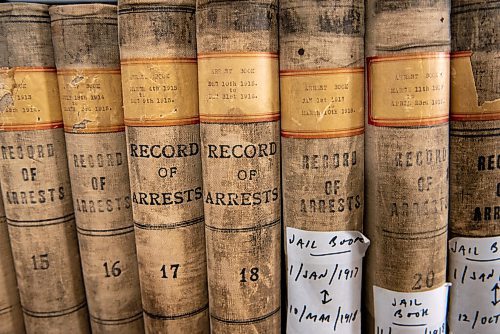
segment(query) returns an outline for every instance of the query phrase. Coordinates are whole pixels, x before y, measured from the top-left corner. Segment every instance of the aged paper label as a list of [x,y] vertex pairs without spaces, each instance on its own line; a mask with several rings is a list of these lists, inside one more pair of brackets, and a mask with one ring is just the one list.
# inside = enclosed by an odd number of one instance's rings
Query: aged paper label
[[364,68],[342,69],[291,71],[281,71],[280,76],[280,83],[282,118],[282,135],[286,137],[301,138],[328,138],[352,136],[363,133],[364,127]]
[[122,68],[123,95],[124,101],[125,124],[129,126],[162,126],[195,124],[199,122],[197,84],[198,80],[197,65],[196,59],[166,58],[164,59],[144,60],[138,59],[122,60],[121,64]]
[[451,116],[452,120],[457,121],[500,120],[500,99],[488,101],[479,106],[478,98],[471,61],[472,52],[466,51],[464,52],[456,52],[451,55]]
[[391,126],[395,127],[422,126],[445,123],[448,121],[449,107],[449,54],[442,52],[437,53],[394,56],[372,57],[367,59],[368,93],[368,123],[377,126]]
[[122,107],[120,69],[69,69],[67,70],[58,70],[57,74],[59,77],[59,86],[61,97],[61,104],[64,121],[64,126],[65,132],[80,133],[95,133],[123,131],[124,125]]
[[56,72],[55,68],[33,67],[27,68],[17,67],[12,69],[0,68],[0,129],[6,131],[15,131],[58,128],[62,126],[62,119],[57,82]]
[[319,334],[333,333],[352,334],[361,334],[361,306],[362,259],[369,244],[369,240],[357,231],[322,232],[308,231],[287,227],[286,232],[288,304],[287,332],[296,334],[312,332]]
[[423,292],[400,292],[388,290],[377,286],[373,286],[374,292],[375,316],[375,326],[377,334],[446,334],[446,318],[448,297],[448,293],[450,284],[445,284],[435,289]]
[[450,293],[450,299],[449,326],[452,333],[459,334],[472,333],[491,334],[498,333],[500,318],[499,310],[500,306],[500,236],[483,238],[467,238],[459,237],[449,240],[449,275],[452,285]]
[[279,120],[279,99],[275,98],[279,96],[278,55],[273,53],[235,53],[233,54],[200,54],[198,58],[199,65],[198,70],[200,105],[200,120],[204,122],[227,123],[261,122]]

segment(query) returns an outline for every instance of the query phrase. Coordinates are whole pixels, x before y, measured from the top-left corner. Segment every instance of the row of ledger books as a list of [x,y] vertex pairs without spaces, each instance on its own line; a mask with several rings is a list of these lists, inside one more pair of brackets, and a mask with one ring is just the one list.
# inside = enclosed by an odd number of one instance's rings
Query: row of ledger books
[[241,1],[199,0],[122,0],[117,5],[91,4],[56,6],[20,3],[0,3],[0,180],[3,203],[0,212],[0,334],[35,333],[172,333],[271,334],[276,333],[491,334],[500,332],[500,144],[499,40],[500,2],[492,1],[335,0],[263,0]]

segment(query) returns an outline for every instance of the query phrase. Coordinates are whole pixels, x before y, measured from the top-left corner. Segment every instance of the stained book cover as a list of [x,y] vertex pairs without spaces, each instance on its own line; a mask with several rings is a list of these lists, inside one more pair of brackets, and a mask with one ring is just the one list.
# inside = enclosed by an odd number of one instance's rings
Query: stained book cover
[[[24,325],[24,321],[20,304],[16,278],[8,230],[3,202],[0,198],[0,334],[21,334],[25,333]],[[0,50],[0,71],[8,70],[8,52],[6,46],[6,38],[3,23],[0,17],[0,43],[3,47]],[[2,101],[9,99],[5,84],[0,79],[0,112],[4,109]]]
[[19,298],[12,254],[11,250],[7,224],[3,203],[0,199],[0,334],[21,334],[25,333],[24,322]]
[[198,106],[195,18],[195,0],[174,1],[170,0],[146,1],[119,1],[119,27],[125,122],[128,139],[128,155],[133,209],[146,333],[209,333],[208,300],[205,246]]
[[197,2],[198,71],[203,171],[203,193],[207,247],[209,302],[212,333],[280,333],[280,249],[281,241],[280,134],[277,5],[277,1],[201,1]]
[[62,119],[51,38],[48,6],[36,4],[0,4],[0,19],[4,29],[9,60],[0,73],[2,101],[0,112],[0,144],[2,152],[0,160],[0,174],[3,198],[22,308],[28,333],[89,333],[88,312],[83,284],[68,169]]
[[53,41],[69,166],[82,266],[92,329],[92,333],[137,333],[143,331],[143,322],[132,213],[122,103],[118,40],[117,7],[112,5],[89,4],[83,5],[51,6],[50,10]]
[[[363,220],[364,125],[364,7],[361,1],[303,1],[289,0],[280,2],[280,63],[281,123],[284,243],[286,255],[287,308],[287,333],[329,333],[339,311],[347,319],[335,325],[335,330],[342,333],[361,333],[361,295],[362,257],[368,243],[361,233]],[[352,240],[350,247],[342,246],[340,240]]]
[[450,333],[481,333],[488,334],[498,332],[498,323],[490,320],[497,314],[500,303],[500,290],[498,276],[500,265],[497,246],[500,242],[500,95],[498,80],[498,71],[500,67],[499,47],[497,39],[490,37],[497,34],[500,14],[500,3],[492,1],[453,0],[451,4],[451,32],[452,36],[451,73],[450,171],[450,212],[448,278],[452,284],[448,319]]
[[[378,0],[366,2],[366,27],[365,48],[366,64],[365,201],[366,209],[364,230],[371,241],[365,268],[364,330],[368,333],[406,333],[408,326],[416,326],[415,333],[446,330],[446,306],[448,290],[446,279],[448,200],[449,129],[450,33],[449,1],[406,1]],[[431,316],[425,316],[423,321],[407,315],[419,312],[418,307],[429,309]],[[417,300],[411,305],[404,303],[409,299]]]

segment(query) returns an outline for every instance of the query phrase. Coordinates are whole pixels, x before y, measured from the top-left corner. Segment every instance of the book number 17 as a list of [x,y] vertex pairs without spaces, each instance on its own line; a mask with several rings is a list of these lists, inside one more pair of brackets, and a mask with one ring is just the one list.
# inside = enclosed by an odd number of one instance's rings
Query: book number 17
[[[172,278],[175,279],[177,278],[177,273],[180,266],[179,264],[174,264],[170,265],[170,271],[172,271]],[[168,278],[168,274],[167,276],[169,270],[167,265],[162,265],[161,270],[160,270],[162,273],[162,278],[164,279]]]

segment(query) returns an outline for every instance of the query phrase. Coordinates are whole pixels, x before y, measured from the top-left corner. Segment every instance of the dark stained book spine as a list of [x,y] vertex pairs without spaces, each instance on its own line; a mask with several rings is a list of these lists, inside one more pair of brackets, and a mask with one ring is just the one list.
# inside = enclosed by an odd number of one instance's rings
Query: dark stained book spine
[[0,174],[4,204],[26,328],[27,333],[52,333],[56,334],[79,333],[89,333],[88,313],[83,284],[68,169],[62,119],[51,38],[48,6],[37,4],[0,4],[0,16],[7,40],[8,60],[8,70],[2,72],[2,84],[7,93],[1,101],[6,101],[0,108],[0,148]]
[[50,11],[52,32],[69,166],[82,266],[91,323],[93,333],[138,333],[144,331],[137,263],[128,172],[126,141],[123,116],[118,40],[117,7],[112,5],[87,4],[79,5],[51,6]]
[[125,120],[129,152],[128,156],[136,237],[146,332],[179,334],[190,333],[209,334],[208,298],[204,224],[198,107],[195,6],[195,0],[124,0],[119,2],[119,29]]
[[[9,236],[3,201],[0,198],[0,334],[25,334],[24,321],[20,304],[16,278]],[[3,77],[8,71],[8,51],[6,45],[7,42],[3,22],[0,17],[0,44],[3,46],[0,49],[0,110],[4,109],[2,105],[9,99],[9,92],[8,88],[3,81]]]
[[[335,330],[342,333],[361,333],[361,301],[362,257],[369,241],[361,235],[363,220],[364,122],[364,4],[359,1],[313,1],[287,0],[280,2],[280,65],[282,166],[283,186],[283,222],[285,226],[285,246],[287,269],[287,333],[331,333],[331,323],[318,321],[303,316],[301,312],[334,315],[340,311],[353,316],[351,321],[338,323]],[[331,247],[331,240],[347,240],[358,240],[348,247],[338,245]],[[324,279],[310,279],[306,272],[324,274]],[[347,278],[337,276],[337,272],[348,273]],[[314,250],[304,247],[307,243],[314,244]]]
[[[494,1],[452,0],[451,5],[451,29],[452,37],[451,74],[450,171],[450,229],[448,276],[452,285],[448,320],[451,333],[478,333],[489,334],[498,332],[498,323],[490,320],[492,315],[497,314],[500,303],[500,288],[497,274],[500,270],[500,262],[498,258],[500,239],[500,90],[498,75],[500,64],[500,50],[498,38],[498,26],[500,22],[500,2]],[[478,280],[472,273],[485,277]],[[472,254],[463,250],[474,250]],[[482,321],[474,321],[475,317]]]
[[450,73],[449,66],[450,32],[449,0],[415,1],[376,0],[366,2],[366,36],[365,40],[366,74],[365,191],[366,212],[364,230],[371,241],[365,269],[365,333],[405,333],[407,326],[416,324],[413,320],[405,316],[398,319],[402,300],[415,299],[433,315],[421,323],[423,332],[444,331],[446,326],[446,308],[448,288],[446,284],[447,225],[448,217],[449,87]]
[[280,333],[280,258],[281,232],[280,145],[277,1],[271,0],[247,1],[211,1],[199,0],[197,4],[198,69],[203,173],[203,189],[208,267],[208,279],[211,329],[213,333],[241,334],[254,333]]
[[24,322],[18,292],[10,243],[6,218],[2,200],[0,200],[0,334],[21,334],[25,333]]

